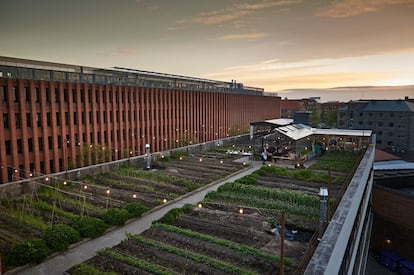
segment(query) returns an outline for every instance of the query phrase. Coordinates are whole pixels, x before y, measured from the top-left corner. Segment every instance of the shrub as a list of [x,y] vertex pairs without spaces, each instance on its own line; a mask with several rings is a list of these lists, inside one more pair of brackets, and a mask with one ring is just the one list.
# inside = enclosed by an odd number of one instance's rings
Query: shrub
[[81,239],[80,233],[68,225],[64,224],[57,224],[47,227],[44,233],[44,239],[49,248],[55,251],[62,251],[67,250],[70,244],[80,241]]
[[143,214],[149,210],[149,208],[137,202],[133,202],[135,203],[130,203],[126,205],[124,209],[128,211],[129,215],[129,218],[136,218],[142,216],[142,214]]
[[250,175],[243,177],[235,181],[241,184],[252,185],[256,185],[257,183],[257,178],[255,176]]
[[130,215],[128,211],[124,209],[112,208],[111,208],[105,213],[104,218],[104,222],[108,224],[109,225],[115,225],[120,226],[124,225],[127,220],[128,220],[129,216]]
[[80,233],[81,237],[88,238],[94,238],[102,234],[108,227],[108,225],[102,220],[97,218],[86,216],[82,217],[80,217],[73,222],[72,227]]
[[46,244],[45,240],[38,238],[33,238],[28,240],[27,240],[16,245],[11,249],[10,253],[7,254],[5,258],[5,264],[9,266],[19,266],[24,265],[30,263],[39,263],[43,261],[47,257],[50,252]]
[[183,214],[190,212],[194,207],[194,206],[190,204],[186,204],[181,208],[176,208],[172,209],[168,212],[160,219],[154,222],[156,223],[173,224],[177,218]]

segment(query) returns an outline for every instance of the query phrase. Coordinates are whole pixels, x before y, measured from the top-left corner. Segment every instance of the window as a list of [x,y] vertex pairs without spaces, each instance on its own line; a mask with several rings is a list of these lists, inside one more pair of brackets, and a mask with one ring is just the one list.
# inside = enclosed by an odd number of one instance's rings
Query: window
[[72,89],[72,99],[73,103],[76,103],[77,101],[77,93],[75,89]]
[[39,149],[39,151],[43,151],[43,140],[40,136],[38,139]]
[[94,92],[96,93],[95,96],[96,103],[99,103],[99,91],[97,90]]
[[49,112],[48,111],[46,115],[47,115],[46,119],[47,117],[47,126],[49,126],[50,128],[51,124],[51,113]]
[[3,114],[3,125],[4,129],[8,129],[9,127],[9,117],[8,113],[4,113],[6,114]]
[[394,123],[392,122],[390,122],[389,125],[389,127],[394,127]]
[[30,127],[31,129],[32,125],[31,113],[26,113],[26,125],[29,129]]
[[26,87],[24,88],[25,92],[25,96],[26,102],[30,102],[31,99],[30,94],[30,88],[28,87]]
[[65,125],[69,125],[69,113],[67,112],[65,112]]
[[60,112],[56,112],[56,125],[59,126],[60,126],[61,122]]
[[89,111],[89,123],[93,123],[93,115],[92,111]]
[[77,125],[78,123],[77,112],[73,112],[73,117],[74,125]]
[[92,92],[89,88],[88,93],[88,102],[91,103],[92,103]]
[[48,146],[49,150],[52,150],[53,148],[53,140],[51,136],[48,136]]
[[28,148],[29,152],[33,152],[33,139],[32,138],[28,138]]
[[82,124],[85,124],[86,121],[85,112],[82,112],[81,115]]
[[82,88],[80,91],[80,102],[83,103],[84,101],[84,91]]
[[39,88],[35,88],[35,101],[36,103],[40,102],[40,92]]
[[16,87],[11,88],[14,90],[12,90],[13,92],[13,101],[15,102],[19,102],[19,98],[18,89],[17,91]]
[[15,119],[16,129],[20,129],[21,127],[21,117],[20,113],[15,113]]
[[19,154],[22,154],[23,152],[23,146],[22,141],[21,139],[17,139],[17,150]]
[[0,94],[1,100],[2,102],[6,102],[8,101],[8,97],[6,87],[4,86],[0,86]]
[[36,117],[37,127],[41,127],[42,125],[41,118],[41,114],[39,111],[36,115]]
[[64,89],[64,102],[68,102],[68,90],[66,89]]
[[378,122],[378,126],[381,126],[379,127],[383,126],[383,122]]
[[59,134],[58,139],[58,143],[57,144],[59,149],[63,148],[62,147],[62,138]]
[[48,102],[49,104],[50,100],[50,92],[49,88],[46,88],[45,90],[46,96],[45,94],[46,98],[46,102]]
[[6,140],[5,143],[5,147],[6,153],[7,155],[11,155],[11,142],[10,140]]
[[100,123],[100,120],[99,111],[96,111],[96,122],[99,123]]
[[55,88],[55,102],[58,103],[59,103],[60,99],[59,98],[59,92],[58,88]]

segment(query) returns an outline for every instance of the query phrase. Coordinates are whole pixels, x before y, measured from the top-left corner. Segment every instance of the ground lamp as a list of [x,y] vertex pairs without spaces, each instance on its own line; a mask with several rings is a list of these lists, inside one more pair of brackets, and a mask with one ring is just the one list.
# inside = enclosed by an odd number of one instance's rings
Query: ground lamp
[[146,169],[149,170],[150,170],[151,166],[150,149],[150,144],[146,144],[145,147],[146,151],[147,159]]
[[326,221],[327,211],[327,205],[328,193],[328,189],[324,187],[320,187],[319,195],[320,199],[320,203],[319,220],[319,224],[321,225]]

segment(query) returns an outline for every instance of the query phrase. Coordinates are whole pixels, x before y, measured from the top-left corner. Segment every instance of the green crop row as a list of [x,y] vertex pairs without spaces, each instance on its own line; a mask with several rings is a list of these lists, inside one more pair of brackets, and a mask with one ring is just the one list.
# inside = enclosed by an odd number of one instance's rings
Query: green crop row
[[290,204],[301,205],[313,208],[319,207],[319,198],[316,196],[309,195],[302,192],[288,190],[284,189],[263,187],[264,186],[258,186],[241,184],[236,182],[231,182],[223,185],[218,188],[217,192],[226,192],[234,194],[238,194],[242,196],[251,196],[263,199],[264,200],[278,200],[290,203]]
[[116,171],[117,174],[124,176],[139,178],[151,181],[163,183],[174,184],[180,185],[186,187],[187,191],[192,191],[202,186],[195,181],[171,175],[167,175],[162,173],[156,173],[148,171],[129,168],[130,167],[123,167]]
[[[251,174],[254,176],[256,175],[265,176],[269,175],[280,176],[287,176],[292,177],[296,179],[314,182],[327,183],[329,182],[329,177],[328,172],[317,172],[310,169],[301,169],[295,170],[284,168],[277,167],[273,166],[262,166],[260,169]],[[332,183],[342,184],[345,178],[338,176],[330,178]]]
[[268,209],[278,211],[285,210],[287,214],[295,216],[299,216],[308,219],[313,220],[317,219],[318,213],[318,209],[313,207],[309,207],[304,205],[291,204],[287,202],[277,200],[273,201],[268,200],[259,198],[253,196],[236,194],[227,192],[209,192],[205,198],[205,202],[225,202],[229,203],[242,205],[264,209]]
[[[171,225],[159,223],[153,225],[153,227],[161,229],[167,231],[187,236],[225,247],[230,248],[237,251],[242,253],[247,256],[252,256],[265,259],[272,262],[278,262],[281,260],[278,256],[270,254],[246,245],[240,244],[230,241],[212,236],[187,229],[185,229]],[[288,266],[292,266],[295,262],[293,260],[285,258],[284,263]]]
[[227,263],[217,260],[210,258],[210,257],[194,253],[157,241],[151,239],[145,238],[139,235],[133,235],[132,238],[138,242],[146,245],[154,247],[158,249],[190,259],[199,263],[205,264],[231,274],[252,274],[252,273]]
[[100,255],[107,256],[119,261],[123,262],[127,264],[141,269],[148,272],[159,275],[172,275],[176,273],[174,273],[169,271],[161,268],[146,261],[139,259],[134,258],[112,251],[109,249],[105,249],[100,251],[99,250],[98,255]]

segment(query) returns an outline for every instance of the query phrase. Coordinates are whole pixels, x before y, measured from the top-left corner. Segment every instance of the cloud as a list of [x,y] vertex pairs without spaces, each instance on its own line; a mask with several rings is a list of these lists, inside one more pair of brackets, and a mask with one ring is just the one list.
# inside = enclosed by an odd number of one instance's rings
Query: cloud
[[176,22],[178,24],[191,23],[206,24],[204,25],[219,24],[224,23],[236,20],[242,17],[253,13],[257,11],[268,9],[274,7],[283,7],[294,4],[302,2],[302,0],[283,0],[279,1],[263,1],[256,3],[251,4],[249,3],[233,5],[233,6],[227,8],[209,12],[204,12],[198,15],[188,19],[183,19]]
[[211,39],[214,40],[235,40],[248,39],[252,39],[250,40],[262,38],[269,36],[269,34],[267,33],[245,33],[243,34],[231,34],[225,35]]
[[141,52],[135,48],[127,46],[120,46],[108,51],[100,53],[100,55],[106,56],[109,57],[124,58],[128,58],[140,56]]
[[[401,84],[414,84],[414,69],[409,61],[414,59],[414,50],[407,50],[399,52],[340,58],[313,59],[296,62],[284,62],[278,59],[271,59],[251,64],[229,67],[216,72],[209,73],[202,76],[210,79],[225,80],[235,79],[249,86],[253,86],[262,87],[269,91],[273,91],[298,88],[325,88],[343,86],[382,85],[385,83]],[[387,64],[386,68],[380,64]]]
[[317,16],[331,17],[338,18],[344,18],[358,15],[368,13],[375,12],[385,6],[391,5],[395,5],[414,4],[414,0],[341,0],[333,3],[329,6],[322,9],[317,13]]

